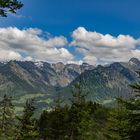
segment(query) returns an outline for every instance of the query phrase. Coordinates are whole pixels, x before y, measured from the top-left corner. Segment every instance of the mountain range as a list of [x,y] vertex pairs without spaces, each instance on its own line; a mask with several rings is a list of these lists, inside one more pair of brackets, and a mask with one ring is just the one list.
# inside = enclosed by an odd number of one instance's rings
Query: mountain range
[[74,85],[79,81],[84,92],[88,92],[88,97],[90,100],[97,101],[105,103],[110,101],[119,96],[127,98],[131,96],[132,91],[129,85],[133,83],[138,82],[138,76],[136,72],[140,69],[140,61],[136,58],[132,58],[127,62],[116,62],[109,65],[103,66],[102,65],[94,66],[84,63],[80,65],[74,64],[64,64],[60,62],[55,64],[53,64],[46,62],[38,61],[34,62],[30,61],[18,61],[0,62],[0,98],[5,94],[12,96],[14,100],[14,102],[17,106],[17,111],[21,109],[26,99],[31,98],[35,98],[39,106],[44,107],[48,106],[58,94],[61,94],[65,100],[69,99],[72,95],[71,92]]
[[[82,89],[84,92],[88,92],[88,97],[90,100],[97,101],[102,101],[106,103],[108,101],[112,101],[112,99],[114,99],[118,97],[128,98],[132,96],[133,96],[133,92],[130,86],[130,85],[138,82],[139,80],[137,72],[140,68],[140,62],[138,59],[134,58],[131,58],[128,63],[120,62],[116,62],[106,66],[103,66],[99,65],[92,70],[85,71],[85,72],[80,75],[74,80],[71,83],[71,84],[64,89],[63,96],[65,96],[65,98],[71,96],[71,93],[65,91],[70,91],[74,85],[78,82],[80,82],[81,87],[82,85]],[[66,93],[69,93],[69,95],[64,94]]]

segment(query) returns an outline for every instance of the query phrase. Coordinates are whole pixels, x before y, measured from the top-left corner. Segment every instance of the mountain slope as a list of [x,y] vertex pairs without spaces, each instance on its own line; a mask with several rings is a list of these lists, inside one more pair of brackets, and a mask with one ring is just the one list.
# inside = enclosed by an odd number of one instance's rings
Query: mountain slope
[[140,69],[140,62],[138,59],[134,58],[133,58],[127,63],[119,63],[117,62],[112,64],[108,66],[99,66],[92,70],[90,70],[86,71],[79,76],[67,87],[61,91],[66,99],[71,97],[71,90],[74,85],[78,82],[80,82],[84,92],[88,92],[89,93],[88,98],[91,100],[96,101],[111,100],[119,96],[120,97],[121,96],[127,98],[131,96],[131,89],[129,85],[138,81],[138,76],[136,72],[136,70]]
[[66,86],[70,83],[78,76],[83,72],[88,69],[93,69],[94,67],[90,65],[86,64],[79,65],[71,64],[64,65],[63,63],[50,64],[46,62],[39,62],[21,61],[10,61],[6,63],[0,63],[0,96],[3,96],[4,94],[8,94],[16,97],[19,96],[27,94],[32,94],[38,93],[51,94],[55,93],[55,89],[59,87],[60,88]]

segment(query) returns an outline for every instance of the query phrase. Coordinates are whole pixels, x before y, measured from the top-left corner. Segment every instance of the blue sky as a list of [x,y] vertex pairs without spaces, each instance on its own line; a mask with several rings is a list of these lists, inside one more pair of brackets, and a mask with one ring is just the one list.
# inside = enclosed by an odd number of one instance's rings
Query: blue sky
[[[66,38],[67,43],[62,44],[61,48],[65,48],[72,54],[74,58],[71,58],[70,61],[79,61],[79,60],[83,61],[88,59],[87,62],[94,61],[93,63],[106,63],[116,61],[121,61],[121,59],[117,59],[123,54],[117,54],[120,52],[119,48],[124,46],[124,54],[126,53],[127,57],[123,57],[122,61],[126,61],[129,57],[129,52],[131,57],[135,56],[139,57],[139,50],[140,24],[140,0],[22,0],[24,7],[18,11],[17,15],[9,15],[8,18],[0,18],[0,27],[2,28],[15,27],[21,31],[24,29],[28,30],[28,28],[36,28],[42,30],[43,34],[37,34],[38,37],[44,35],[44,33],[48,34],[49,33],[52,38],[56,36],[58,37],[62,36]],[[109,40],[111,44],[111,38],[114,37],[119,40],[118,37],[120,34],[124,36],[128,35],[134,39],[133,42],[125,38],[124,42],[117,45],[115,43],[115,47],[119,46],[118,48],[112,49],[113,53],[111,54],[108,53],[109,49],[105,50],[105,48],[113,46],[109,44],[104,44],[102,40],[96,47],[96,43],[92,40],[94,40],[94,30],[98,33],[95,35],[104,35],[103,40],[106,40],[106,33],[111,35]],[[78,31],[82,34],[82,33],[88,35],[91,31],[93,34],[89,38],[91,37],[92,43],[88,40],[81,38],[77,40],[78,33],[76,34]],[[12,50],[10,51],[15,51],[15,53],[19,53],[21,55],[25,54],[28,56],[30,52],[18,50]],[[104,56],[97,52],[98,46],[100,51],[105,55]],[[126,44],[131,46],[126,50]],[[53,46],[57,49],[60,49],[60,46]],[[74,32],[77,36],[73,37]],[[43,60],[50,61],[51,59],[47,60],[46,58]],[[91,50],[92,46],[94,46]],[[104,49],[100,49],[101,47]],[[131,51],[135,50],[135,52]],[[94,54],[98,53],[98,55]],[[89,57],[85,59],[85,57]],[[86,51],[89,50],[89,52]]]

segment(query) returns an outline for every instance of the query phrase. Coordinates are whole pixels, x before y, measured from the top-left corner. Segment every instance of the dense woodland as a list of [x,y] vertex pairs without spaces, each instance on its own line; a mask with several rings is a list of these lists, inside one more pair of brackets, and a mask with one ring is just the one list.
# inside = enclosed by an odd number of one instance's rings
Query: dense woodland
[[121,98],[116,99],[117,103],[116,103],[115,107],[105,107],[97,103],[89,101],[86,101],[86,95],[88,94],[82,92],[81,87],[79,83],[77,83],[74,88],[73,93],[72,91],[73,96],[70,100],[71,104],[70,105],[64,104],[64,102],[59,98],[55,101],[55,105],[48,111],[47,109],[42,112],[39,118],[35,117],[36,108],[34,99],[27,100],[24,107],[24,111],[20,114],[15,114],[14,106],[12,102],[12,98],[5,95],[0,102],[0,140],[139,140],[140,136],[140,100],[139,96],[140,90],[140,85],[138,84],[133,85],[132,87],[138,94],[134,97],[128,100],[124,100]]

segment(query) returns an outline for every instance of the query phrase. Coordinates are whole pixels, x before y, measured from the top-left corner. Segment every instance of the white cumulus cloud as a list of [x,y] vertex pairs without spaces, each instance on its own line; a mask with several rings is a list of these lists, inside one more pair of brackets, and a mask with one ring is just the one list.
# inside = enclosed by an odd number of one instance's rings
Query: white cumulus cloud
[[75,46],[77,51],[78,52],[83,55],[83,61],[85,61],[92,64],[97,63],[108,63],[116,61],[127,61],[129,58],[134,57],[139,57],[140,55],[140,50],[136,49],[136,45],[140,45],[140,40],[138,39],[134,39],[132,36],[128,35],[119,35],[116,37],[113,36],[109,34],[104,35],[100,33],[96,32],[88,31],[83,27],[80,27],[73,31],[72,36],[73,39],[71,43],[70,42],[70,46]]
[[[135,57],[140,58],[140,49],[136,46],[140,45],[140,38],[136,39],[133,37],[129,35],[123,35],[121,34],[117,36],[116,37],[109,34],[104,34],[93,31],[87,31],[84,27],[80,27],[76,29],[72,32],[72,40],[69,44],[68,39],[61,35],[59,36],[50,37],[50,35],[45,38],[44,33],[43,31],[37,28],[19,29],[15,27],[9,27],[7,28],[0,28],[0,61],[17,60],[29,60],[27,61],[39,60],[51,62],[55,63],[56,62],[71,63],[80,64],[84,62],[86,62],[94,65],[97,64],[104,64],[113,62],[118,61],[128,61],[131,57]],[[73,49],[67,47],[65,46],[70,46],[75,48]],[[69,51],[72,50],[73,54]]]
[[53,62],[61,61],[64,62],[73,60],[73,55],[63,46],[67,45],[68,41],[67,40],[64,36],[58,36],[45,39],[42,37],[41,36],[43,33],[43,31],[39,29],[33,28],[32,28],[21,30],[15,27],[11,27],[7,28],[0,28],[0,60],[5,60],[9,59],[14,60],[12,59],[20,60],[18,59],[25,60],[41,60]]
[[23,59],[21,55],[19,53],[12,51],[4,50],[0,50],[0,61],[6,61],[15,60],[19,60]]

